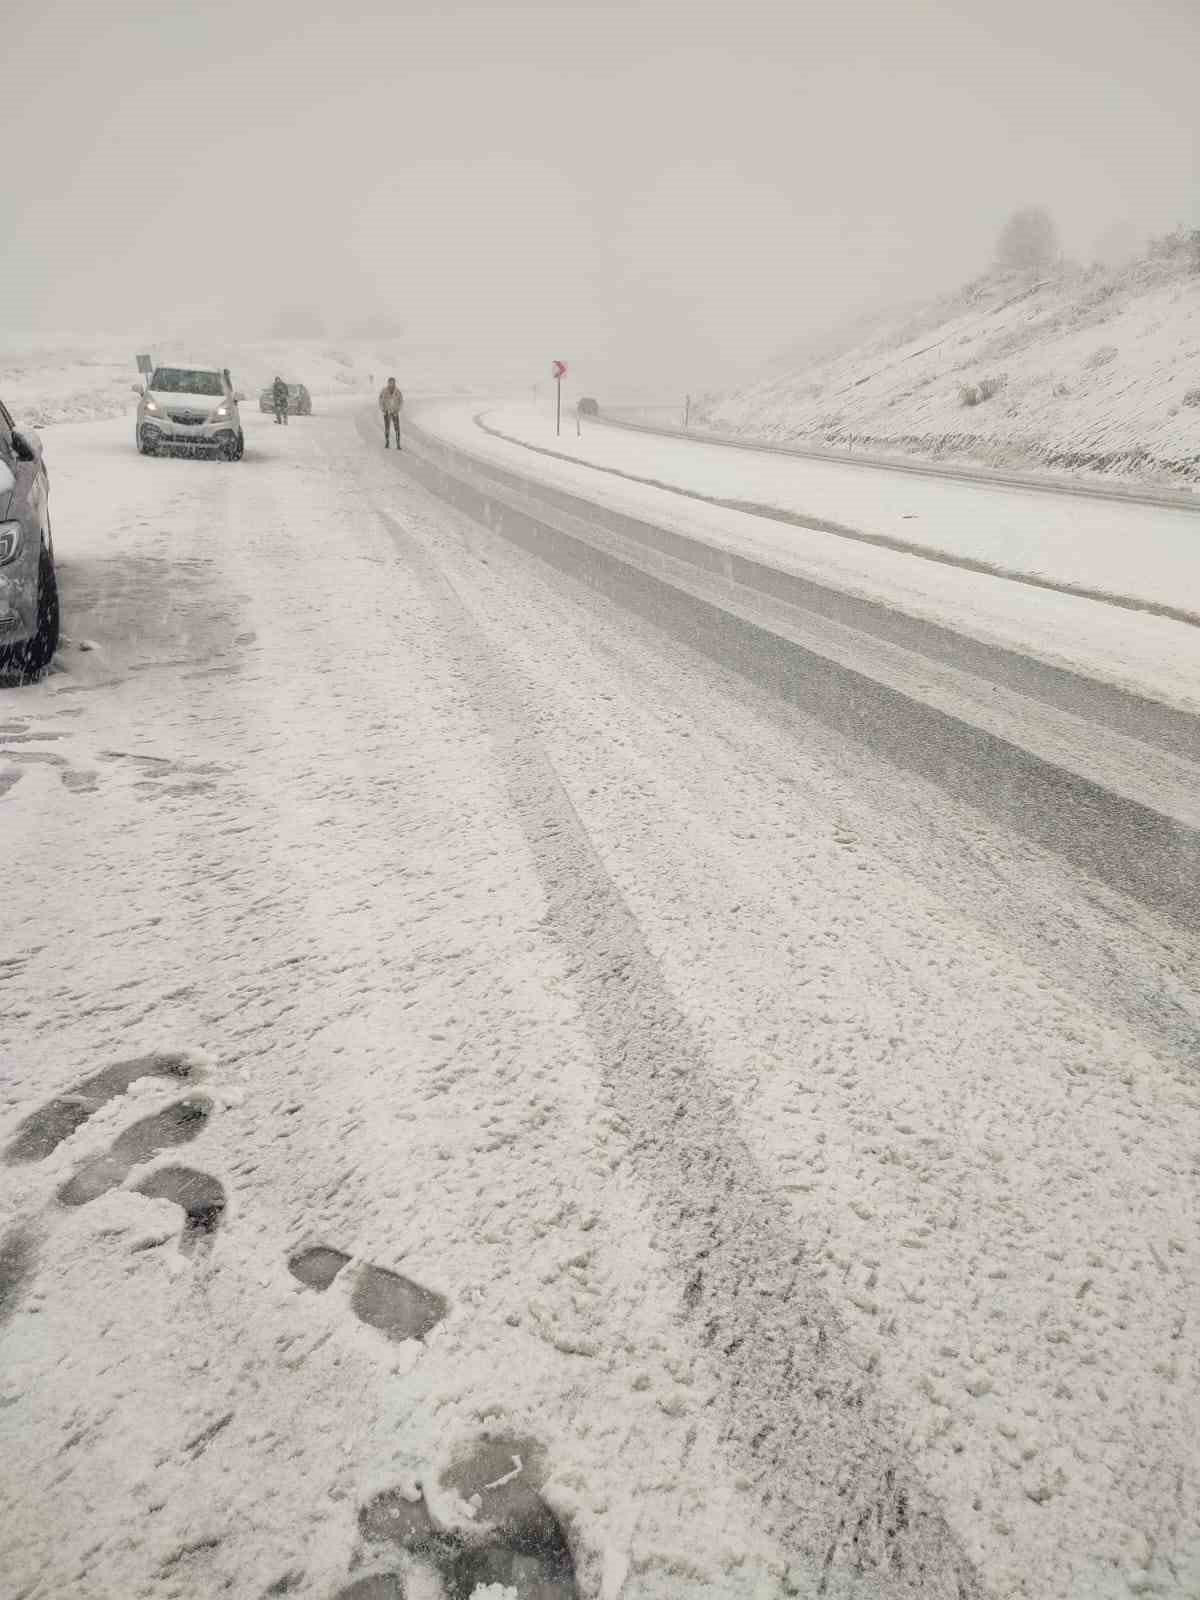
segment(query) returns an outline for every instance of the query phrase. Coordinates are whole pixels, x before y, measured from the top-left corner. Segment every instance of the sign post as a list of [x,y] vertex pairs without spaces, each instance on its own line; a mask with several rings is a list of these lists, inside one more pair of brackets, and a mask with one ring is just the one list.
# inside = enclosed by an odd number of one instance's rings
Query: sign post
[[556,384],[556,436],[561,435],[561,382],[567,371],[567,364],[560,360],[555,360],[552,364],[552,375]]

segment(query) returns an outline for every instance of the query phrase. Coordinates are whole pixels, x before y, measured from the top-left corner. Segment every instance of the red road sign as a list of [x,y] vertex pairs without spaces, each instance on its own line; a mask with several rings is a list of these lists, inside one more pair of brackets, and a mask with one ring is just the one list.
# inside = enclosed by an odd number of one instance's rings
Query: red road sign
[[566,363],[560,360],[555,360],[552,364],[552,376],[558,380],[565,376],[567,371],[567,367]]

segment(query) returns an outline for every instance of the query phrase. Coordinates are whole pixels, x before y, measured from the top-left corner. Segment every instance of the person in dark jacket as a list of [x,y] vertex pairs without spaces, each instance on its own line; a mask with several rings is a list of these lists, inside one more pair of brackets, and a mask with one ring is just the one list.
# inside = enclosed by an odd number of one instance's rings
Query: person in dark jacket
[[403,395],[397,386],[395,377],[390,377],[379,395],[379,405],[385,426],[385,448],[389,448],[391,433],[394,429],[396,449],[402,449],[399,430],[399,419],[403,404]]
[[288,424],[288,386],[281,377],[277,376],[274,381],[272,392],[274,405],[276,424]]

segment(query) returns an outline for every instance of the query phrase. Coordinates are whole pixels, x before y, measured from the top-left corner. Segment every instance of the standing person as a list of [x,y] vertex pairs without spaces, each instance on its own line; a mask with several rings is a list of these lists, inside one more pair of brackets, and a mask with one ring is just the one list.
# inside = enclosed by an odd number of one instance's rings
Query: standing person
[[402,448],[399,431],[399,417],[403,404],[403,395],[396,385],[396,379],[390,376],[379,396],[379,405],[385,425],[385,449],[390,447],[391,432],[394,428],[396,446],[398,450]]
[[276,424],[288,424],[288,389],[287,385],[278,374],[274,381],[272,391]]

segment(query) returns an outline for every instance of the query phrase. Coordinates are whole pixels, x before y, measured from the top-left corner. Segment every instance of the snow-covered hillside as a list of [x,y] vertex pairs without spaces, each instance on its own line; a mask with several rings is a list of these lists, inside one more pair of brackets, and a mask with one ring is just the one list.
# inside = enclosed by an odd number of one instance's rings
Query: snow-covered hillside
[[1119,473],[1166,480],[1200,480],[1200,274],[1194,240],[1183,232],[1158,243],[1146,257],[1120,268],[1065,269],[1041,278],[996,272],[919,308],[907,308],[888,321],[859,324],[839,350],[829,342],[798,346],[788,367],[735,392],[708,397],[692,415],[699,425],[776,441],[820,442],[933,457],[957,457],[998,465]]
[[307,386],[316,398],[369,393],[393,373],[405,391],[472,392],[476,384],[513,381],[501,365],[495,371],[484,362],[472,373],[470,358],[456,352],[384,341],[297,340],[252,342],[199,336],[156,339],[149,336],[38,336],[0,340],[0,398],[20,420],[39,429],[58,422],[100,419],[132,413],[136,400],[131,387],[137,382],[136,355],[140,349],[159,361],[204,362],[229,366],[236,384],[252,401],[277,373]]

